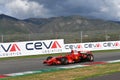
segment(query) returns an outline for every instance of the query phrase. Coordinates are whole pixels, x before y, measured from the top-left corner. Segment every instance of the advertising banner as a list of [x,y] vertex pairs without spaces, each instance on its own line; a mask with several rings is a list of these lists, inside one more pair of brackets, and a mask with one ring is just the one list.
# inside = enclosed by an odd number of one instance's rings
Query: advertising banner
[[53,40],[44,40],[32,41],[18,42],[4,43],[0,43],[0,58],[5,57],[9,57],[22,56],[35,55],[42,54],[46,54],[59,53],[70,52],[71,50],[86,51],[104,50],[120,49],[120,41],[113,41],[97,42],[81,43],[74,43],[68,44],[64,44],[64,39],[55,39]]
[[45,54],[55,53],[59,53],[63,52],[62,49],[63,51],[64,44],[64,40],[62,39],[56,39],[54,40],[47,40],[33,41],[19,42],[4,43],[0,43],[0,57],[7,57],[22,56],[32,55]]
[[89,51],[102,50],[109,50],[116,49],[120,49],[120,41],[107,41],[105,42],[96,42],[82,43],[75,43],[69,44],[65,44],[65,52],[70,52],[71,50],[71,49],[83,51]]

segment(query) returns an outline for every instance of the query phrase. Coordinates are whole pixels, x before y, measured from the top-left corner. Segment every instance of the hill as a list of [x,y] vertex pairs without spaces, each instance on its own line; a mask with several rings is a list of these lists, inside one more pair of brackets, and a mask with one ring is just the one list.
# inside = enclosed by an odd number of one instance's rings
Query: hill
[[34,24],[28,23],[23,21],[9,16],[2,14],[0,16],[0,34],[9,34],[22,33],[32,33],[37,31],[38,30],[34,28],[34,26],[38,27]]
[[40,32],[45,32],[43,31],[50,32],[74,32],[83,31],[87,31],[102,30],[116,30],[120,29],[119,25],[120,27],[120,24],[118,23],[116,23],[111,21],[107,21],[96,19],[91,19],[79,16],[69,16],[67,17],[59,17],[55,18],[50,22],[42,26],[42,29],[41,27]]
[[108,21],[97,19],[92,19],[84,17],[78,16],[74,15],[76,16],[68,16],[64,17],[64,16],[59,17],[55,17],[43,19],[38,18],[38,19],[36,18],[24,20],[25,21],[29,22],[30,23],[36,24],[40,26],[39,28],[39,32],[44,32],[42,33],[46,32],[44,33],[49,32],[73,32],[84,31],[88,31],[93,30],[91,31],[98,30],[116,30],[120,29],[119,25],[120,27],[120,25],[117,21],[117,23],[113,21]]
[[92,19],[88,18],[75,15],[76,16],[66,16],[47,18],[31,18],[23,20],[20,20],[3,14],[1,14],[0,17],[0,34],[7,34],[24,33],[39,33],[43,32],[41,33],[57,32],[71,32],[86,31],[93,30],[91,31],[98,30],[116,30],[120,29],[120,24],[117,22],[112,21],[108,21],[97,19]]

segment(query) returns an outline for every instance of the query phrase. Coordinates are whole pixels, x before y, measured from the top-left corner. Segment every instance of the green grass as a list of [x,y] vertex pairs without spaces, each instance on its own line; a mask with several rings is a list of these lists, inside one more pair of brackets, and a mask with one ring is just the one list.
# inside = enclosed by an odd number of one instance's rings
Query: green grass
[[120,72],[120,63],[112,63],[114,64],[109,64],[99,65],[86,67],[82,68],[78,68],[63,70],[58,71],[50,72],[39,74],[26,75],[24,76],[13,77],[5,79],[3,80],[84,80],[90,77],[101,76],[107,74],[115,73],[116,72]]

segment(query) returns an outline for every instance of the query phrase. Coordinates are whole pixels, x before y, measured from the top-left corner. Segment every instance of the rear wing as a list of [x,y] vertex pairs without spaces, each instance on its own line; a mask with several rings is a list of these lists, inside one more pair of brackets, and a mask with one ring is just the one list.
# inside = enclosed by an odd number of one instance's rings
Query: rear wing
[[71,50],[71,53],[74,54],[82,53],[83,54],[91,54],[91,51],[84,51],[86,50],[83,51]]

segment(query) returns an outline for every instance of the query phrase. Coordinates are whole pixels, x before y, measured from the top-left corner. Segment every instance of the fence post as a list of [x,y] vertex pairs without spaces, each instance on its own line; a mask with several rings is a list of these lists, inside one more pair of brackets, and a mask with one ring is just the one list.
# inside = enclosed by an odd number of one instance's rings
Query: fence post
[[80,32],[81,36],[81,44],[83,41],[83,32],[82,31]]
[[30,41],[30,32],[28,35],[28,41]]
[[4,42],[4,37],[5,36],[1,35],[1,41]]
[[109,35],[108,37],[107,30],[105,30],[105,39],[107,42],[110,37]]

